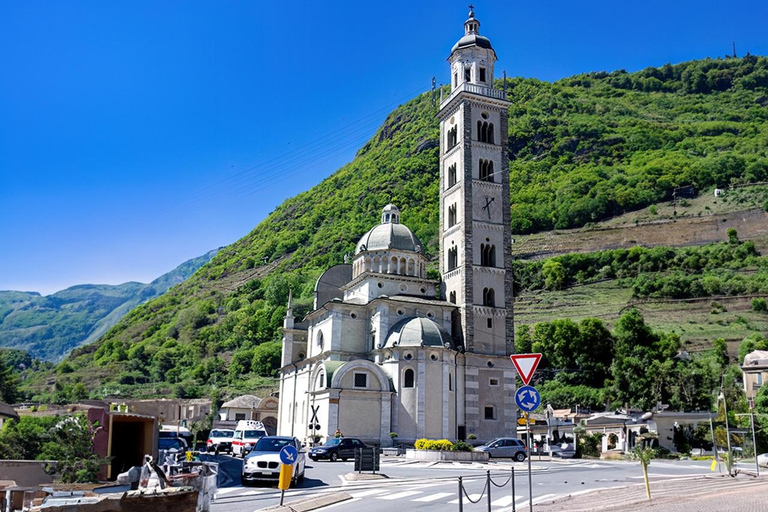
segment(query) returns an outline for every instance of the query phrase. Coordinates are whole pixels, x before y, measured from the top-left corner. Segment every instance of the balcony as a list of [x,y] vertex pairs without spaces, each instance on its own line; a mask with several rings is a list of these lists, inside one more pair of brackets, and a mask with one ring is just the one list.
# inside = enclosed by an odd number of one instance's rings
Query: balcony
[[451,93],[441,104],[441,108],[459,93],[464,92],[492,98],[507,101],[506,96],[504,91],[494,89],[490,87],[483,86],[466,82],[464,82],[451,92]]

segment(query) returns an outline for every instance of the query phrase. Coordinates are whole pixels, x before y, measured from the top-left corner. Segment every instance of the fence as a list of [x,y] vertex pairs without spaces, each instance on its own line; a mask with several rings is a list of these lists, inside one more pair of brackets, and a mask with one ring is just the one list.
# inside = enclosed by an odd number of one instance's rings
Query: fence
[[486,481],[483,490],[476,500],[472,500],[466,490],[463,483],[463,477],[458,476],[458,500],[459,512],[463,512],[464,508],[464,497],[470,504],[477,504],[481,502],[485,496],[487,503],[487,511],[491,512],[492,491],[492,487],[503,488],[511,483],[511,497],[512,511],[516,512],[515,495],[515,469],[511,467],[511,473],[507,480],[501,484],[497,483],[492,479],[490,470],[487,470],[486,477]]

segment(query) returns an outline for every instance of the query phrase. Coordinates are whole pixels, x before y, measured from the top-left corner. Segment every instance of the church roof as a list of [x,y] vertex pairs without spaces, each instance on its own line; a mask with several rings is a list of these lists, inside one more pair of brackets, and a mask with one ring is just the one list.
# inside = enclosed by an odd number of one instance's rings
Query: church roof
[[466,48],[472,46],[477,46],[479,47],[493,50],[490,40],[486,37],[478,34],[465,34],[453,47],[450,53],[452,53],[459,49]]
[[9,405],[3,402],[0,402],[0,416],[11,418],[19,418],[19,417],[15,410]]
[[224,403],[221,407],[224,408],[234,408],[249,409],[258,408],[262,400],[262,399],[252,395],[242,395]]
[[407,318],[399,322],[393,326],[387,338],[385,346],[389,348],[398,347],[423,347],[428,346],[450,348],[456,348],[452,338],[442,327],[432,320],[428,318],[417,317],[419,318]]
[[399,210],[393,205],[387,205],[383,210],[382,219],[382,223],[374,227],[361,237],[356,247],[355,254],[358,254],[363,251],[398,250],[417,252],[421,252],[423,246],[421,242],[407,226],[399,223]]

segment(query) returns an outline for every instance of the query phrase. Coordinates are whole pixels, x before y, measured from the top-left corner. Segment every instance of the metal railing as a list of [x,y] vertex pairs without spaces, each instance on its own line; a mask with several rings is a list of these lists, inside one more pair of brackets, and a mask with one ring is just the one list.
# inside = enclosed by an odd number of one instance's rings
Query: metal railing
[[506,100],[506,96],[505,91],[466,82],[464,82],[454,89],[448,97],[441,102],[441,106],[446,104],[448,102],[456,95],[462,92],[466,92],[497,99]]
[[501,488],[505,487],[511,482],[512,511],[516,512],[515,493],[515,469],[511,467],[511,473],[508,479],[504,482],[500,484],[495,482],[490,475],[491,471],[487,469],[485,484],[482,491],[476,500],[471,499],[464,486],[463,481],[463,477],[458,476],[458,498],[459,512],[463,512],[464,508],[464,497],[470,504],[476,504],[480,502],[485,495],[486,499],[488,512],[491,512],[492,490],[493,487]]

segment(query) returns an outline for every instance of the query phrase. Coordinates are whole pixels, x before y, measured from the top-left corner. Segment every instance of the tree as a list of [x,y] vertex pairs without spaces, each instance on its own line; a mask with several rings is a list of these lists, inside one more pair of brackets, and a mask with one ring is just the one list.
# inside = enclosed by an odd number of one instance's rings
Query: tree
[[253,372],[260,376],[269,377],[274,377],[280,365],[282,346],[281,342],[269,342],[260,344],[255,348],[251,367]]
[[558,290],[565,287],[567,277],[565,268],[561,262],[553,259],[550,259],[545,262],[542,268],[542,274],[545,279],[545,287],[550,290]]
[[5,363],[4,358],[0,357],[0,401],[2,401],[10,404],[15,403],[18,395],[18,377],[10,366]]
[[636,446],[633,451],[634,457],[641,463],[646,489],[647,496],[650,501],[651,499],[651,495],[649,483],[648,473],[647,469],[655,453],[653,449],[648,447],[644,448],[640,448],[639,446]]

